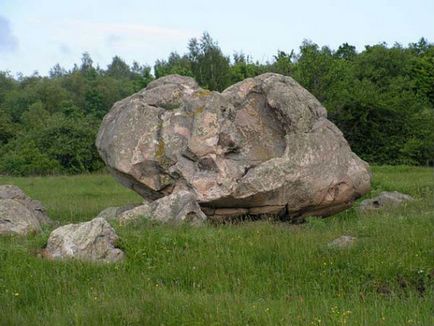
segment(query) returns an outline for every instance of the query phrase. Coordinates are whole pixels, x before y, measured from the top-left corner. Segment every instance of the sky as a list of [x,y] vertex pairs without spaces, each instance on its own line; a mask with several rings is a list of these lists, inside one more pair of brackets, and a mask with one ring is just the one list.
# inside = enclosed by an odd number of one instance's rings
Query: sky
[[152,66],[157,59],[167,58],[170,52],[186,53],[189,39],[200,36],[205,30],[217,41],[225,54],[230,55],[236,52],[242,52],[263,63],[272,59],[277,50],[289,51],[296,50],[305,39],[336,49],[341,43],[348,42],[361,51],[365,46],[385,42],[392,45],[396,42],[406,45],[423,37],[427,38],[430,42],[434,42],[434,0],[269,0],[263,1],[207,0],[121,0],[0,0],[0,71],[8,71],[15,75],[19,72],[28,75],[36,71],[45,76],[57,62],[68,70],[76,63],[80,63],[82,52],[89,52],[94,62],[104,68],[110,63],[113,56],[118,55],[130,64],[134,61]]

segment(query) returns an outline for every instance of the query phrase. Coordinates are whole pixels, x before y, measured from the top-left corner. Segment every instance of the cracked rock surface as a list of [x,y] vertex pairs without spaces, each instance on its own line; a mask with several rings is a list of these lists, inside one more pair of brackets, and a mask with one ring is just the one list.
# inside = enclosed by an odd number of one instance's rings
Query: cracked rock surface
[[338,128],[327,119],[325,109],[317,99],[290,77],[268,73],[235,84],[221,93],[202,90],[192,78],[175,75],[170,75],[153,81],[143,90],[116,103],[103,120],[96,141],[99,153],[113,175],[124,185],[132,189],[148,200],[155,200],[183,190],[191,192],[208,217],[223,219],[246,214],[256,215],[273,214],[295,218],[311,215],[326,216],[350,207],[354,200],[370,190],[370,175],[368,164],[354,154]]

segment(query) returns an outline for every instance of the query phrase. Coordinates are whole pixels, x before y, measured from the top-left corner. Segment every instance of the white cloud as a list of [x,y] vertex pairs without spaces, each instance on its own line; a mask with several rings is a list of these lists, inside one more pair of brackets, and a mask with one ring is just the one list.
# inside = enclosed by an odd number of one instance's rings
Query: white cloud
[[13,34],[11,29],[10,26],[9,20],[4,17],[0,16],[0,52],[11,52],[15,51],[18,47],[18,43],[17,39]]
[[189,39],[200,35],[196,31],[185,29],[181,29],[168,27],[145,25],[133,23],[113,23],[89,21],[87,20],[67,19],[69,20],[51,22],[50,35],[50,42],[57,45],[62,44],[66,45],[72,51],[61,51],[62,55],[69,58],[77,57],[82,52],[87,51],[91,53],[93,59],[103,65],[107,64],[113,55],[119,55],[126,60],[139,60],[151,64],[158,58],[165,57],[169,53],[175,50],[185,47]]
[[152,26],[137,24],[105,23],[76,20],[70,20],[65,22],[66,27],[80,30],[99,35],[103,35],[105,38],[113,36],[120,38],[149,39],[182,40],[191,36],[194,32],[187,30],[166,27],[158,26]]

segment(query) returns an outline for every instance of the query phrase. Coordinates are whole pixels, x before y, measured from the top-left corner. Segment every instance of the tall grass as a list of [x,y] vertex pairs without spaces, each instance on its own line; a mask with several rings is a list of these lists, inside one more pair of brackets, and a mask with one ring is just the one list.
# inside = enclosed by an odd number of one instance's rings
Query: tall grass
[[[366,216],[358,216],[353,209],[325,219],[312,218],[302,225],[262,221],[197,228],[186,226],[162,225],[145,221],[125,226],[114,225],[121,239],[119,245],[126,253],[127,259],[120,264],[104,265],[84,263],[76,261],[60,262],[47,261],[38,257],[38,252],[45,244],[51,229],[30,237],[0,237],[0,325],[372,325],[433,325],[434,232],[434,175],[431,169],[407,167],[375,167],[372,196],[383,190],[398,190],[414,196],[417,200],[400,208]],[[90,219],[105,207],[141,201],[138,196],[118,185],[106,174],[64,177],[0,178],[0,183],[16,184],[33,197],[43,202],[52,218],[62,224]],[[354,247],[343,250],[330,249],[326,243],[344,233],[359,238]]]

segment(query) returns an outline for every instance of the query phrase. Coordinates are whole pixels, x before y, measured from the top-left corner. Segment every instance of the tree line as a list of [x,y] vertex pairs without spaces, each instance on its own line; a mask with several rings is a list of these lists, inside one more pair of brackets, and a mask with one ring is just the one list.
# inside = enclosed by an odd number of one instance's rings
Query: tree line
[[205,32],[200,39],[192,38],[188,44],[188,50],[185,54],[172,53],[165,59],[157,60],[153,68],[135,62],[129,66],[120,56],[115,56],[105,70],[95,65],[87,52],[82,55],[81,63],[68,70],[57,64],[51,69],[48,76],[32,75],[14,77],[6,71],[0,72],[0,174],[17,175],[35,175],[91,172],[104,167],[95,149],[94,140],[102,118],[115,102],[145,87],[151,80],[170,74],[178,74],[194,77],[203,88],[220,91],[241,80],[267,72],[275,72],[292,77],[319,99],[328,110],[329,117],[342,131],[355,153],[372,164],[403,164],[420,165],[431,164],[434,156],[434,45],[423,38],[406,46],[381,44],[366,46],[363,51],[357,52],[355,47],[346,43],[333,50],[326,46],[321,47],[310,41],[304,41],[297,51],[278,51],[271,62],[261,63],[242,53],[235,53],[231,57],[224,54],[217,43]]

